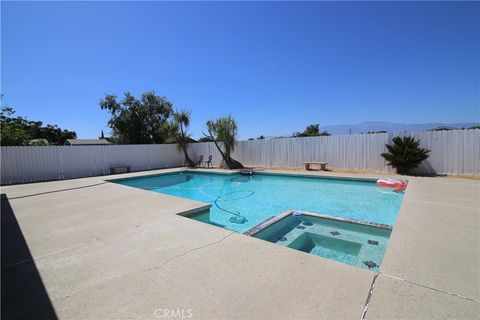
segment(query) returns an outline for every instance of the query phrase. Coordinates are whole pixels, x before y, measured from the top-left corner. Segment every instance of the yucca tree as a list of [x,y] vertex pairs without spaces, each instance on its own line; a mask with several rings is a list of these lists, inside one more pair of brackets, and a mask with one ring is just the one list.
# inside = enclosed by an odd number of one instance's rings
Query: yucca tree
[[[237,126],[236,122],[230,114],[228,116],[220,118],[214,121],[207,121],[207,128],[208,134],[203,134],[212,140],[215,144],[217,148],[222,156],[223,160],[221,164],[221,168],[236,169],[243,168],[242,164],[231,157],[231,154],[234,150],[237,141],[236,137],[237,133]],[[223,151],[219,144],[220,142],[223,146],[224,150]]]
[[396,169],[397,173],[402,174],[409,174],[414,169],[418,167],[422,162],[428,158],[431,150],[422,148],[420,148],[420,141],[412,137],[400,137],[398,136],[393,138],[393,144],[387,144],[385,145],[389,153],[382,153],[381,155],[387,162],[391,166]]
[[187,151],[189,142],[191,141],[191,135],[187,131],[190,121],[191,112],[182,110],[173,113],[173,121],[171,125],[171,130],[172,134],[176,140],[178,150],[184,153],[184,157],[183,166],[194,167],[195,164],[190,158]]

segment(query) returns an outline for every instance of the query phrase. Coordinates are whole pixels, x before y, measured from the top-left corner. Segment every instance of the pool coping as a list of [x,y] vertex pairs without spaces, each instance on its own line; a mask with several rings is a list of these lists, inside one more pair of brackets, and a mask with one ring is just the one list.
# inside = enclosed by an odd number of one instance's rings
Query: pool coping
[[313,178],[329,180],[334,180],[362,182],[376,183],[378,179],[362,177],[346,177],[330,175],[321,175],[309,173],[295,172],[290,173],[288,172],[263,171],[262,171],[254,171],[254,174],[262,175],[285,176],[293,176],[307,178]]
[[[120,181],[159,176],[175,174],[182,172],[194,173],[228,175],[235,175],[240,173],[245,169],[226,170],[220,169],[190,168],[184,168],[180,167],[173,171],[164,172],[148,173],[148,171],[134,172],[130,174],[139,173],[146,173],[139,175],[132,175],[121,178],[108,178],[102,180],[115,183]],[[255,175],[285,176],[290,176],[308,178],[331,180],[377,183],[378,178],[364,177],[340,176],[334,175],[329,175],[322,172],[322,174],[303,172],[289,172],[269,170],[270,171],[256,170],[250,170]],[[402,178],[402,180],[409,181],[408,179]]]
[[[207,203],[203,203],[206,205],[195,208],[187,210],[177,213],[177,215],[189,218],[202,214],[209,211],[212,205]],[[180,198],[182,197],[177,197]],[[184,199],[186,198],[181,198]],[[187,199],[190,200],[192,199]],[[191,200],[194,201],[196,200]]]
[[195,173],[207,174],[230,175],[234,175],[239,173],[240,171],[233,170],[227,172],[219,171],[201,170],[203,169],[184,168],[172,168],[177,170],[164,172],[148,173],[148,171],[131,172],[134,173],[146,173],[141,175],[136,175],[120,178],[107,178],[102,180],[109,182],[117,183],[121,181],[131,180],[143,178],[148,178],[167,175],[171,175],[175,174],[188,172]]
[[287,217],[295,212],[297,212],[303,215],[330,220],[353,224],[366,226],[385,230],[392,231],[393,226],[385,224],[375,223],[363,221],[359,220],[340,217],[306,211],[298,210],[292,210],[290,209],[275,216],[271,216],[253,227],[242,233],[248,236],[253,236],[259,232],[263,230],[277,222]]

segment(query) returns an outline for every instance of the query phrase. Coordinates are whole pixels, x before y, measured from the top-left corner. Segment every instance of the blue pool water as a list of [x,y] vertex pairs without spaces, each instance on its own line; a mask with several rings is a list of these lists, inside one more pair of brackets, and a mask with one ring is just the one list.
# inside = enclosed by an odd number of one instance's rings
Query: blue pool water
[[373,182],[302,177],[275,175],[256,173],[252,176],[244,176],[239,174],[227,175],[209,173],[183,172],[172,174],[115,181],[124,185],[195,200],[212,204],[211,212],[193,217],[194,219],[227,228],[234,231],[243,232],[272,216],[275,216],[290,209],[307,211],[364,221],[391,225],[395,223],[397,213],[403,200],[403,194],[379,187]]

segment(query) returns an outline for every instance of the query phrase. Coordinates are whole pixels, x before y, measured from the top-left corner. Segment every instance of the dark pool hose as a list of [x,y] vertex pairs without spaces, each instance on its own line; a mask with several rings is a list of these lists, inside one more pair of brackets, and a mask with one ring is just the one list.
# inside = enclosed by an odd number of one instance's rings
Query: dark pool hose
[[[246,218],[241,215],[239,211],[235,208],[235,212],[226,209],[221,207],[219,203],[219,201],[232,201],[250,197],[253,196],[254,192],[252,191],[240,190],[238,191],[230,192],[217,197],[214,202],[215,206],[219,209],[230,214],[234,215],[229,221],[233,223],[238,223],[242,224],[249,221]],[[229,195],[235,194],[241,192],[247,192],[248,194],[241,196],[232,198],[222,199],[223,198]]]

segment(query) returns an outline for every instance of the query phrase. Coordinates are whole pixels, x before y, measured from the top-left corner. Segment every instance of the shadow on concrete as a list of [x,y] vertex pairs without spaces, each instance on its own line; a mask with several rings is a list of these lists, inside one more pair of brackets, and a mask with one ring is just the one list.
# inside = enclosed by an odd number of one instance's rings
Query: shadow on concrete
[[58,319],[47,293],[21,230],[6,195],[2,193],[1,198],[1,219],[0,223],[1,227],[1,319]]
[[412,169],[411,175],[415,176],[419,176],[432,177],[438,176],[438,174],[434,167],[433,167],[428,159],[427,159],[420,164],[420,166],[413,170]]

